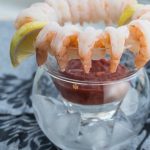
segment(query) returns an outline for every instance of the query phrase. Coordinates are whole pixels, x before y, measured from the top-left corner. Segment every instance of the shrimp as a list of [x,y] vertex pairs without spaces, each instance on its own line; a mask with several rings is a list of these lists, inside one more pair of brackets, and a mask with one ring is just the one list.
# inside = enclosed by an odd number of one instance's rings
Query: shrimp
[[76,1],[72,0],[67,0],[70,7],[70,9],[72,16],[72,22],[75,23],[81,23],[81,24],[86,21],[89,22],[90,20],[90,13],[89,9],[88,0],[82,0],[82,2],[79,0],[74,0]]
[[130,33],[130,38],[131,36],[132,40],[137,41],[135,42],[139,43],[138,50],[134,49],[136,53],[135,64],[137,68],[140,68],[144,66],[150,58],[150,27],[149,29],[150,25],[150,22],[146,20],[135,20],[133,21],[128,25]]
[[[59,24],[63,24],[66,22],[80,23],[87,22],[94,22],[103,21],[107,24],[109,24],[117,21],[120,16],[121,13],[127,5],[133,5],[138,2],[135,0],[107,0],[58,0],[60,1],[54,0],[45,0],[45,4],[44,2],[36,3],[32,5],[28,8],[23,10],[17,18],[16,23],[16,27],[17,29],[21,27],[23,25],[29,22],[36,21],[48,21],[46,22],[55,21],[59,23]],[[135,16],[142,12],[148,12],[150,8],[146,6],[141,9],[135,13]]]
[[52,55],[56,54],[55,53],[54,50],[53,52],[50,46],[52,40],[57,33],[58,32],[59,32],[61,28],[58,23],[52,22],[51,23],[47,25],[42,29],[37,37],[35,45],[36,49],[36,56],[38,65],[41,65],[47,60],[48,52]]
[[15,22],[16,29],[18,29],[25,24],[33,21],[48,21],[46,22],[54,21],[58,21],[58,19],[56,15],[55,10],[47,4],[45,3],[37,3],[35,4],[30,7],[25,9],[20,13]]
[[101,41],[105,47],[105,48],[109,50],[111,62],[110,63],[110,72],[115,72],[120,61],[120,59],[124,50],[125,42],[129,35],[129,32],[127,27],[125,26],[124,26],[117,28],[117,29],[113,27],[107,27],[102,35],[100,39],[101,39]]
[[65,26],[61,28],[61,30],[53,39],[51,43],[51,47],[54,52],[55,50],[55,56],[57,60],[61,70],[64,71],[65,71],[66,66],[70,58],[71,53],[73,53],[68,49],[71,47],[77,48],[78,46],[77,40],[79,31],[79,28],[77,26],[71,25],[65,25]]
[[97,7],[95,11],[98,11],[99,16],[100,20],[102,20],[107,24],[116,23],[118,20],[120,16],[120,15],[123,11],[127,5],[133,5],[137,4],[137,0],[118,0],[120,1],[116,0],[94,0],[93,3],[96,3]]
[[[80,14],[80,21],[81,23],[86,22],[90,22],[90,14],[91,12],[89,10],[88,0],[82,0],[82,4],[80,1],[78,10]],[[76,13],[75,11],[74,13]]]
[[79,23],[80,21],[80,13],[78,9],[79,9],[81,1],[79,0],[67,0],[68,3],[70,8],[72,18],[72,22],[75,23]]
[[106,10],[107,5],[106,0],[93,0],[93,4],[94,2],[96,7],[95,12],[97,12],[97,15],[99,19],[98,21],[103,21],[107,24],[108,23],[110,23],[110,21],[107,15]]
[[150,21],[150,11],[146,13],[139,18],[142,20],[146,20]]
[[[79,48],[78,46],[79,50],[79,55],[85,71],[87,74],[90,70],[91,66],[91,62],[93,51],[93,49],[95,45],[99,38],[102,31],[101,30],[97,30],[91,27],[87,27],[84,31],[80,32],[78,40]],[[98,55],[98,52],[97,53]],[[100,56],[100,53],[99,54]]]
[[123,11],[128,5],[133,6],[136,4],[137,4],[137,0],[118,0],[120,1],[116,0],[106,0],[107,6],[107,7],[106,11],[108,15],[106,16],[110,18],[109,20],[112,20],[109,22],[115,23],[119,20],[120,16],[120,15]]
[[145,14],[149,12],[150,12],[150,5],[140,5],[139,7],[135,12],[132,18],[132,20],[134,20],[138,19],[144,15]]
[[97,8],[96,1],[96,0],[93,1],[89,0],[88,0],[89,10],[90,14],[90,18],[92,22],[98,22],[100,20],[98,14],[98,12],[96,8]]
[[60,24],[64,24],[64,22],[72,21],[71,20],[71,14],[70,10],[69,5],[66,0],[58,0],[60,1],[54,0],[45,0],[46,3],[50,6],[54,8],[56,12],[58,17],[59,17],[59,22]]

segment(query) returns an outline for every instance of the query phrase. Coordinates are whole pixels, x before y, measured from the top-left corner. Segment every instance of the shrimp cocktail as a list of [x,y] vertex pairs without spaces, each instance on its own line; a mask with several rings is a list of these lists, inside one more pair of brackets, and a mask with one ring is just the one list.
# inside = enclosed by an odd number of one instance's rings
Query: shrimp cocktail
[[17,18],[15,23],[17,31],[12,39],[10,50],[11,59],[13,66],[17,66],[26,58],[31,55],[36,55],[36,61],[38,65],[33,85],[32,102],[35,116],[40,127],[47,137],[56,145],[64,150],[123,150],[141,130],[147,118],[150,104],[149,93],[149,80],[143,66],[150,60],[150,6],[140,4],[135,0],[75,0],[45,0],[47,1],[34,4],[22,11]]

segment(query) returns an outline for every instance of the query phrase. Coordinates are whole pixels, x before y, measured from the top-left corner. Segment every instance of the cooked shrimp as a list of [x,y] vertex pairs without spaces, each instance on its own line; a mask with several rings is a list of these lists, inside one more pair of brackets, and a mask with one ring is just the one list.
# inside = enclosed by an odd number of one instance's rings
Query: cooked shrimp
[[55,10],[51,7],[49,7],[49,5],[45,3],[37,3],[28,8],[23,10],[19,15],[16,20],[15,25],[17,29],[24,25],[24,24],[34,21],[49,21],[47,22],[54,21],[58,21],[58,19],[56,15]]
[[150,11],[146,13],[140,17],[140,19],[145,20],[146,20],[150,21]]
[[40,32],[36,40],[36,45],[35,43],[36,51],[37,61],[38,65],[41,65],[46,61],[48,54],[49,51],[51,55],[54,55],[55,54],[54,51],[53,52],[50,46],[52,40],[57,33],[59,30],[60,32],[61,27],[59,26],[60,25],[54,22],[51,22],[51,23],[45,26]]
[[97,15],[99,19],[99,21],[103,21],[107,24],[111,23],[110,22],[110,19],[107,15],[106,11],[107,5],[106,0],[94,0],[93,3],[95,3],[96,7],[96,10],[95,10],[97,13]]
[[[90,22],[91,21],[90,17],[90,13],[92,13],[88,10],[90,9],[88,4],[88,0],[82,0],[82,2],[80,1],[79,5],[78,10],[80,14],[80,23],[86,22]],[[76,13],[75,11],[74,13]]]
[[46,3],[38,2],[40,3],[36,3],[30,6],[33,7],[38,8],[42,10],[44,14],[45,13],[47,15],[48,19],[49,22],[53,22],[54,21],[59,22],[58,17],[56,14],[56,12],[53,7],[51,7]]
[[139,7],[134,14],[132,18],[132,20],[138,19],[142,16],[148,12],[150,12],[150,5],[140,5]]
[[75,23],[80,23],[80,12],[78,10],[80,6],[81,1],[79,0],[67,0],[68,3],[70,8],[72,18],[72,22]]
[[139,48],[138,50],[134,49],[136,53],[135,64],[137,68],[140,68],[144,66],[150,58],[150,27],[149,29],[150,25],[150,22],[146,20],[134,20],[136,21],[132,21],[128,26],[130,31],[130,37],[132,37],[132,40],[137,41],[135,42],[139,43]]
[[70,58],[69,59],[69,55],[71,55],[69,50],[70,47],[74,47],[77,48],[78,46],[77,40],[79,31],[79,28],[73,25],[66,25],[60,29],[62,30],[56,34],[56,35],[53,39],[51,43],[51,47],[54,52],[55,50],[55,56],[57,60],[61,70],[64,71],[65,71],[66,66]]
[[[101,30],[97,30],[91,27],[87,27],[84,31],[80,32],[78,40],[79,48],[78,46],[79,50],[79,55],[85,71],[87,74],[90,71],[91,65],[92,56],[94,47],[96,43],[99,39],[100,35],[102,31]],[[100,57],[100,52],[96,54],[99,55],[99,59]]]
[[111,27],[107,27],[101,37],[101,41],[104,45],[106,49],[111,49],[109,50],[111,62],[110,68],[110,72],[115,72],[120,61],[120,59],[124,50],[125,42],[126,39],[128,38],[129,34],[128,28],[125,26],[124,26],[117,28]]
[[[51,21],[55,21],[59,23],[59,24],[63,24],[67,22],[70,22],[77,23],[103,21],[108,24],[117,22],[119,17],[121,13],[127,5],[133,5],[138,1],[134,0],[106,0],[58,0],[60,1],[54,0],[45,0],[45,4],[44,2],[38,3],[36,3],[32,5],[28,8],[22,11],[18,17],[16,21],[16,26],[17,30],[19,28],[26,23],[34,21],[46,21],[50,22]],[[135,13],[135,16],[142,12],[143,13],[149,11],[150,8],[147,6],[139,10],[139,12]]]
[[110,22],[115,23],[117,22],[120,17],[120,15],[123,11],[128,5],[133,6],[136,4],[137,4],[137,0],[118,0],[120,1],[116,0],[106,0],[107,5],[106,9],[107,15],[107,17],[109,17]]
[[56,13],[59,18],[59,23],[64,24],[66,22],[71,21],[71,14],[70,10],[69,5],[66,0],[58,0],[60,1],[54,0],[45,0],[46,3],[50,6],[55,9]]
[[96,0],[93,1],[89,0],[88,0],[89,10],[90,14],[90,18],[92,22],[96,22],[100,21],[99,15],[98,14],[97,7]]

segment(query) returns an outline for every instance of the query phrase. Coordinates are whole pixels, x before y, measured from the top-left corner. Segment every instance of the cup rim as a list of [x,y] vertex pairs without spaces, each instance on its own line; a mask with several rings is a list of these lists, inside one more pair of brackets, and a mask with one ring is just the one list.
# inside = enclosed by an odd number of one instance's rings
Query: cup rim
[[66,77],[61,75],[61,74],[56,73],[58,72],[53,71],[50,69],[49,69],[44,65],[40,67],[43,67],[44,71],[46,71],[52,78],[65,82],[70,83],[76,85],[105,85],[118,84],[124,82],[126,82],[137,76],[137,74],[143,70],[143,68],[142,68],[138,70],[134,70],[125,77],[121,79],[117,80],[107,81],[84,81],[68,78]]
[[[145,67],[139,68],[141,69],[134,68],[133,67],[126,76],[117,80],[116,78],[116,80],[104,81],[87,81],[89,80],[84,81],[75,79],[69,78],[65,76],[63,76],[63,74],[58,73],[58,70],[54,70],[57,68],[54,67],[56,63],[58,67],[58,65],[56,60],[53,55],[48,55],[48,56],[47,60],[45,64],[41,66],[52,78],[65,82],[71,83],[75,85],[105,85],[114,84],[128,81],[137,76],[138,72],[140,72]],[[98,48],[98,50],[106,50],[109,48]],[[126,47],[125,49],[129,51],[128,47],[127,49]],[[53,65],[53,61],[54,59],[55,63]],[[132,53],[131,50],[130,53]],[[50,64],[50,68],[49,66]]]

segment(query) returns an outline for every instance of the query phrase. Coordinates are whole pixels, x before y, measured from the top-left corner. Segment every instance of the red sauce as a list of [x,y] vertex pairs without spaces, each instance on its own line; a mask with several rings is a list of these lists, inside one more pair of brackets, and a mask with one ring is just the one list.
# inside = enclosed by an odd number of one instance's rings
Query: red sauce
[[[59,90],[64,98],[74,103],[88,105],[94,105],[108,103],[116,100],[115,94],[114,96],[107,96],[106,85],[96,85],[86,84],[84,85],[74,84],[67,82],[62,81],[55,79],[54,78],[54,82],[56,86]],[[92,67],[88,75],[84,71],[81,63],[80,60],[72,60],[69,62],[65,72],[60,72],[63,76],[68,78],[83,81],[92,81],[97,82],[118,80],[123,78],[127,76],[129,74],[129,70],[125,67],[123,65],[119,65],[116,72],[114,73],[110,73],[109,70],[110,62],[104,59],[100,59],[102,60],[93,60],[92,63]],[[125,92],[121,92],[123,93],[119,96],[123,96],[124,93],[125,95]],[[118,92],[120,91],[116,91],[116,95]],[[114,86],[110,88],[115,88]],[[110,89],[109,87],[109,89],[108,92]]]

